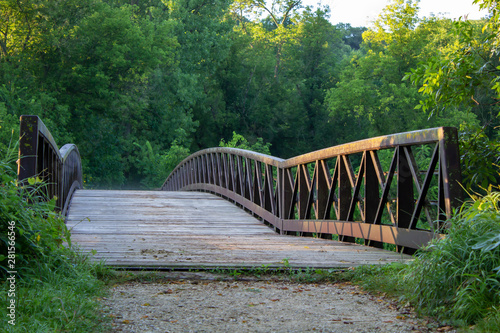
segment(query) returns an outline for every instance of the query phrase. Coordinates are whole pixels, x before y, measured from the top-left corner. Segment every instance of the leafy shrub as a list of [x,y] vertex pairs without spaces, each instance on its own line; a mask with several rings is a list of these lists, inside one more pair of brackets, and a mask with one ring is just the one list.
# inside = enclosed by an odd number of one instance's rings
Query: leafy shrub
[[[43,261],[42,258],[63,249],[62,245],[64,241],[69,241],[69,235],[62,219],[54,210],[55,206],[55,200],[46,200],[35,194],[26,187],[17,186],[16,174],[13,161],[14,149],[8,148],[4,157],[0,159],[0,245],[2,249],[0,256],[0,275],[4,275],[7,270],[7,256],[9,244],[8,234],[15,242],[15,266],[18,274],[36,273],[37,262]],[[40,182],[40,179],[30,179],[29,185],[31,189],[46,186]]]
[[245,137],[233,131],[233,136],[231,140],[226,143],[224,139],[221,140],[219,144],[220,147],[236,148],[248,150],[268,155],[271,155],[270,151],[271,143],[264,143],[263,138],[257,138],[255,143],[251,144]]
[[485,127],[481,127],[477,125],[469,125],[465,124],[461,126],[459,134],[459,140],[461,157],[461,161],[464,185],[468,188],[477,189],[478,186],[485,188],[490,184],[494,184],[498,182],[499,173],[500,157],[500,138],[491,140],[485,133]]
[[179,143],[175,139],[169,150],[163,153],[156,150],[149,141],[146,141],[144,145],[134,144],[140,149],[135,160],[135,165],[139,171],[138,173],[144,177],[140,182],[144,187],[149,189],[161,187],[162,184],[179,163],[189,155],[189,149]]
[[416,259],[407,269],[406,282],[411,286],[412,290],[410,297],[420,311],[436,316],[442,319],[446,318],[469,324],[473,324],[485,318],[495,321],[499,321],[498,312],[500,308],[500,192],[490,192],[487,196],[477,199],[470,207],[465,208],[452,219],[446,237],[432,242],[419,253]]
[[9,146],[12,142],[12,137],[18,137],[19,133],[18,132],[18,119],[14,116],[8,113],[5,104],[0,99],[0,151],[7,150]]

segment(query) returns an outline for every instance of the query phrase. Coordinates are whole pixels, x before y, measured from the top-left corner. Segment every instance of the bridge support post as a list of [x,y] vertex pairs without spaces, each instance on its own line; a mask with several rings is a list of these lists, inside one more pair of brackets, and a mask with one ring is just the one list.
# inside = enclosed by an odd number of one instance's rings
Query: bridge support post
[[32,116],[22,116],[20,119],[20,135],[19,150],[18,173],[18,180],[21,182],[25,182],[29,178],[34,177],[38,173],[37,169],[38,161],[38,141],[39,137],[38,132],[38,117]]
[[[338,203],[339,219],[342,221],[348,222],[349,216],[350,207],[352,199],[352,185],[349,177],[348,168],[350,168],[350,164],[348,156],[343,155],[338,157],[337,161],[339,169],[338,184]],[[355,242],[355,237],[344,235],[339,235],[339,240],[346,242]]]

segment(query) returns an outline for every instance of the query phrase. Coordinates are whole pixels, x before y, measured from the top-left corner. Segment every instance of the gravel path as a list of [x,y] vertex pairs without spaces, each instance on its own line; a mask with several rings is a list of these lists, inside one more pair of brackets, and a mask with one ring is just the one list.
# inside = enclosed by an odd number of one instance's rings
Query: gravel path
[[[110,296],[103,300],[107,308],[107,315],[112,316],[114,330],[118,332],[431,332],[428,322],[417,318],[409,309],[401,308],[387,299],[366,293],[357,286],[346,283],[339,284],[325,283],[316,284],[298,283],[275,280],[259,280],[253,279],[238,281],[228,279],[221,281],[212,275],[206,275],[201,278],[193,275],[185,278],[165,279],[153,283],[141,282],[129,282],[111,287]],[[437,331],[450,331],[446,327]]]

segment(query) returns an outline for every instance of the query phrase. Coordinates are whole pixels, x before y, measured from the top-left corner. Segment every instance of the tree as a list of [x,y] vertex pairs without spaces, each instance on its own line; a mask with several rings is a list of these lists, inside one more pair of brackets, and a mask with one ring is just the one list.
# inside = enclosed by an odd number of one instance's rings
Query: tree
[[223,1],[209,2],[201,0],[187,1],[172,1],[168,3],[169,12],[168,17],[177,23],[175,31],[180,47],[177,57],[179,65],[179,71],[174,75],[179,85],[177,91],[172,91],[177,98],[178,108],[185,108],[184,112],[192,115],[196,131],[191,131],[192,143],[191,150],[196,150],[210,146],[216,146],[220,139],[218,125],[220,120],[225,114],[225,104],[221,96],[219,84],[217,80],[217,71],[228,56],[232,41],[229,36],[232,26],[225,18],[225,14],[229,6],[229,1]]
[[325,104],[326,91],[332,88],[340,70],[340,64],[343,58],[350,54],[351,49],[343,43],[342,31],[328,21],[330,12],[328,8],[313,10],[306,8],[301,14],[301,19],[298,24],[297,43],[292,49],[296,59],[295,65],[292,72],[296,83],[296,88],[302,102],[305,119],[304,129],[307,134],[304,144],[303,151],[324,148],[334,144],[331,134],[333,129],[332,124],[328,122],[328,111]]
[[363,42],[362,34],[368,29],[365,27],[353,27],[348,23],[340,23],[336,25],[336,29],[340,31],[342,35],[342,39],[346,45],[350,46],[354,50],[358,50]]
[[331,121],[337,123],[337,143],[345,142],[368,137],[438,126],[456,126],[462,122],[464,113],[456,114],[450,117],[448,113],[429,121],[427,116],[412,110],[420,99],[417,89],[407,82],[402,81],[406,72],[423,60],[428,58],[435,50],[435,46],[447,39],[441,34],[449,24],[449,21],[434,18],[418,20],[418,2],[397,0],[388,5],[375,23],[374,28],[366,30],[363,34],[363,43],[360,50],[353,52],[351,59],[345,60],[338,84],[328,91],[327,98]]
[[12,1],[1,2],[4,21],[0,22],[0,37],[3,51],[0,56],[0,105],[4,105],[8,116],[17,117],[23,113],[39,115],[50,129],[57,142],[74,142],[78,145],[82,154],[87,181],[96,186],[119,186],[140,181],[141,171],[132,163],[138,149],[134,143],[155,142],[154,147],[163,152],[168,150],[175,140],[189,146],[188,137],[197,125],[192,118],[192,104],[185,103],[196,89],[191,78],[179,69],[180,49],[176,28],[180,23],[168,17],[165,5],[160,1],[151,1],[148,6],[131,5],[122,1],[81,1],[67,0],[60,2],[31,0],[26,2]]
[[476,22],[461,19],[453,23],[453,29],[448,30],[448,37],[456,39],[455,43],[441,47],[435,56],[422,63],[406,76],[419,88],[423,98],[415,109],[420,109],[431,116],[440,115],[444,113],[462,113],[467,112],[476,116],[480,124],[469,124],[463,127],[461,133],[461,149],[465,182],[468,187],[480,186],[487,187],[489,183],[497,183],[499,178],[498,166],[500,162],[500,149],[498,129],[500,122],[500,110],[498,101],[500,97],[500,5],[497,1],[483,0],[477,0],[473,2],[479,4],[482,9],[489,9],[490,16],[489,20]]
[[69,124],[71,128],[78,129],[75,139],[84,157],[86,174],[96,183],[106,186],[115,186],[124,184],[128,178],[134,178],[133,171],[130,160],[135,148],[133,142],[141,141],[148,138],[148,129],[155,120],[149,116],[150,92],[150,79],[156,69],[160,67],[164,69],[175,65],[175,51],[178,46],[174,37],[167,37],[173,29],[171,23],[160,23],[135,14],[136,7],[125,5],[114,7],[103,3],[96,7],[95,11],[81,20],[71,31],[71,39],[67,49],[63,64],[65,64],[63,76],[64,88],[70,98],[67,102],[70,106],[72,116]]
[[228,61],[219,73],[229,123],[236,127],[225,127],[223,139],[230,138],[233,129],[252,140],[260,136],[266,141],[272,143],[272,154],[283,157],[296,155],[317,148],[323,148],[331,143],[329,132],[331,127],[327,120],[328,115],[324,106],[325,91],[333,86],[335,76],[338,71],[338,63],[350,50],[342,41],[340,32],[328,20],[329,8],[313,10],[307,7],[299,11],[297,6],[287,14],[272,11],[274,18],[260,18],[252,21],[242,16],[245,12],[240,1],[237,12],[232,6],[232,17],[236,22],[232,37],[234,41]]
[[[262,15],[262,11],[268,14],[268,20],[273,24],[268,25],[267,34],[262,29],[259,34],[264,38],[268,39],[275,48],[275,56],[274,77],[278,79],[281,63],[283,50],[285,43],[290,43],[293,39],[295,25],[293,22],[293,13],[302,7],[302,0],[272,0],[269,6],[266,1],[260,0],[239,0],[234,3],[233,7],[246,12],[253,10],[255,14]],[[261,29],[265,27],[262,25]]]

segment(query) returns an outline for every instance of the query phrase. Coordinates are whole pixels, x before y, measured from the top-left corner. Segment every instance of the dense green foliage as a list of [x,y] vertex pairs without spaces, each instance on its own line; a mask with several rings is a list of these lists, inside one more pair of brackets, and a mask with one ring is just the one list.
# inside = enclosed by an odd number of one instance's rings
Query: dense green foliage
[[332,25],[329,21],[329,8],[304,8],[301,1],[274,0],[265,2],[249,0],[206,2],[201,0],[151,1],[133,3],[117,0],[65,0],[56,4],[50,1],[32,0],[23,3],[7,0],[0,2],[0,147],[7,146],[20,114],[36,114],[42,118],[58,143],[75,142],[83,156],[85,181],[91,187],[158,187],[176,164],[190,152],[218,145],[221,140],[230,141],[234,131],[252,143],[270,144],[270,154],[284,158],[366,137],[439,126],[462,127],[462,148],[467,186],[497,181],[492,163],[498,164],[498,85],[497,78],[498,17],[496,1],[481,1],[483,6],[490,6],[492,15],[489,21],[453,21],[437,17],[418,18],[418,1],[391,1],[371,28],[352,27],[347,24]]
[[254,144],[250,144],[246,138],[239,134],[233,131],[233,136],[231,140],[226,143],[223,138],[219,144],[220,147],[238,148],[241,149],[249,150],[260,153],[270,155],[270,149],[271,143],[264,143],[262,138],[258,138]]
[[[38,198],[25,188],[20,188],[16,183],[16,174],[12,167],[11,158],[13,149],[6,150],[11,155],[5,155],[6,149],[1,151],[0,162],[0,276],[2,280],[0,284],[0,296],[2,300],[0,327],[7,332],[53,332],[57,331],[86,332],[106,329],[97,296],[102,293],[103,284],[95,277],[100,266],[90,265],[85,258],[75,254],[65,243],[69,241],[67,229],[62,218],[54,212],[54,202],[47,202]],[[13,298],[15,302],[15,319],[6,315],[11,313],[7,306]],[[44,186],[35,179],[30,179],[31,188]],[[15,320],[15,325],[9,324],[11,320]],[[11,282],[13,278],[15,282],[11,288]]]
[[[463,147],[468,184],[494,181],[490,170],[494,158],[484,159],[484,155],[496,155],[499,146],[490,143],[482,154],[476,149],[497,138],[497,106],[487,107],[495,97],[496,71],[485,71],[481,59],[488,54],[488,67],[495,68],[497,41],[496,32],[498,17],[494,14],[485,33],[480,29],[487,22],[453,21],[440,18],[418,18],[418,1],[391,1],[372,28],[351,27],[347,24],[332,25],[329,21],[329,8],[304,8],[301,1],[272,0],[268,1],[245,0],[208,2],[197,0],[127,2],[120,0],[51,1],[31,0],[22,3],[6,0],[0,2],[0,147],[7,146],[20,114],[36,114],[42,118],[58,143],[75,142],[83,156],[85,181],[91,187],[158,187],[176,164],[190,152],[218,145],[221,140],[230,141],[235,131],[251,143],[270,143],[270,154],[284,158],[366,137],[439,126],[464,126]],[[481,92],[470,98],[467,94],[453,95],[454,87],[461,85],[466,91],[469,74],[474,78],[474,89]],[[425,97],[437,91],[427,82],[454,82],[450,88],[440,83],[439,99]],[[433,77],[435,68],[443,68],[448,76],[454,75],[462,80]],[[467,70],[453,71],[453,60],[468,64]],[[474,49],[476,56],[467,58],[467,45]],[[438,101],[439,112],[433,112],[431,100]],[[481,101],[481,107],[475,107],[471,101]],[[497,3],[485,1],[484,6]]]
[[[83,156],[85,179],[88,186],[109,187],[157,187],[175,164],[189,152],[218,145],[221,140],[230,140],[234,131],[253,144],[260,140],[270,144],[272,155],[287,157],[359,138],[433,126],[440,121],[428,122],[425,115],[411,110],[419,100],[416,88],[401,82],[402,75],[416,62],[397,59],[405,53],[414,58],[430,37],[438,40],[430,26],[422,36],[416,29],[416,5],[407,14],[401,4],[393,5],[381,20],[381,25],[391,15],[402,14],[412,25],[385,31],[380,25],[371,30],[340,24],[336,26],[329,23],[329,8],[303,8],[301,1],[220,1],[212,3],[199,0],[151,1],[133,4],[118,0],[66,0],[56,5],[51,1],[33,0],[21,3],[8,0],[1,1],[0,40],[0,144],[5,146],[21,114],[40,115],[58,143],[75,142]],[[407,36],[387,44],[388,37],[402,30]],[[413,43],[407,50],[398,46],[408,41]],[[460,116],[447,122],[456,125]]]

